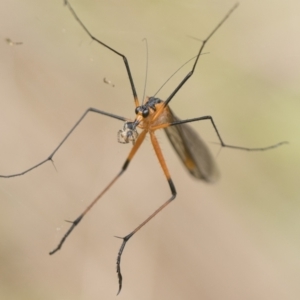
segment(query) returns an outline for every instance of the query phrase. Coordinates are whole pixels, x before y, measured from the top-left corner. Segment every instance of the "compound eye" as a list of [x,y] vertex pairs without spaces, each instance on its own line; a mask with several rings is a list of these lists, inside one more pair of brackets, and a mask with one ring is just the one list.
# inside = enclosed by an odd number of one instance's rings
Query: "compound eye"
[[144,109],[142,113],[142,115],[144,118],[148,117],[149,113],[149,109]]
[[138,114],[140,110],[140,106],[139,106],[135,108],[135,114]]

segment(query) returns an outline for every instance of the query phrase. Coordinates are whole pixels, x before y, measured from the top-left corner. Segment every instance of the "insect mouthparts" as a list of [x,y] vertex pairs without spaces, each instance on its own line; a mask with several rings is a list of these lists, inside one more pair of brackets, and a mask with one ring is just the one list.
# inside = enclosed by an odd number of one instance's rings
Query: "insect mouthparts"
[[138,133],[136,129],[137,123],[135,122],[130,122],[130,121],[124,123],[123,129],[118,131],[118,142],[124,144],[131,142],[134,144],[138,136]]

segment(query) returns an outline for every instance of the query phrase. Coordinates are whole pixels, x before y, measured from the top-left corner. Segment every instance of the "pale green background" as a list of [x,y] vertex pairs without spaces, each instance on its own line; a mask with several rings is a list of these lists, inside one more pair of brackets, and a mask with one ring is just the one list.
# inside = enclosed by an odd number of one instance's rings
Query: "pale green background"
[[[151,222],[128,243],[123,258],[124,287],[119,299],[202,299],[216,300],[300,299],[300,173],[299,169],[300,55],[300,2],[293,0],[245,0],[209,43],[194,75],[171,102],[172,109],[182,118],[212,114],[226,143],[257,148],[287,139],[291,144],[265,153],[251,153],[226,149],[219,151],[215,134],[208,121],[192,125],[210,145],[222,174],[220,182],[210,186],[192,179],[183,168],[162,132],[158,136],[178,192],[177,200]],[[52,257],[48,255],[68,227],[65,219],[73,220],[118,172],[130,149],[130,145],[117,144],[117,133],[123,122],[90,114],[54,158],[57,171],[48,163],[22,177],[11,179],[0,179],[0,299],[115,299],[117,290],[115,262],[120,243],[113,235],[126,235],[169,197],[170,192],[149,140],[143,145],[126,173],[76,229],[61,251]],[[128,117],[134,117],[133,99],[122,59],[91,41],[60,1],[2,0],[0,10],[0,142],[0,174],[19,172],[47,157],[85,110],[92,107]],[[200,42],[189,37],[204,38],[235,3],[229,0],[141,1],[112,1],[73,0],[72,4],[88,28],[98,37],[128,57],[138,92],[142,98],[145,74],[146,54],[143,38],[147,38],[149,47],[149,67],[147,95],[151,96],[175,70],[197,53]],[[179,81],[190,70],[188,66],[172,79],[159,95],[163,99],[169,95]],[[24,43],[20,46],[9,47],[4,38]],[[102,83],[104,76],[114,81],[115,87]]]

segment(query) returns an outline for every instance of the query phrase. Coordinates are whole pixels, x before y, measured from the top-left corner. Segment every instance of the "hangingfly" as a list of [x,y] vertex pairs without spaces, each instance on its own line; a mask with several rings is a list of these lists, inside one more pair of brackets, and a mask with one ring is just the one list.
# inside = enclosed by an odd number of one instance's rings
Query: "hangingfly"
[[[164,129],[173,147],[186,168],[190,173],[194,177],[211,183],[217,181],[219,174],[214,159],[206,145],[199,136],[187,123],[204,120],[209,120],[213,127],[219,140],[221,147],[226,147],[249,151],[262,151],[277,147],[288,142],[281,142],[267,147],[257,148],[248,148],[229,145],[225,144],[222,139],[212,117],[208,116],[197,117],[191,119],[181,120],[174,115],[169,106],[170,102],[176,94],[193,74],[205,46],[209,40],[237,7],[238,3],[234,5],[231,9],[220,22],[202,42],[192,68],[170,95],[165,101],[155,97],[146,97],[142,103],[138,99],[134,83],[126,56],[115,50],[92,35],[79,18],[68,1],[64,0],[65,4],[69,9],[76,20],[89,36],[93,40],[122,58],[126,69],[134,99],[135,109],[135,118],[132,120],[93,108],[88,108],[50,155],[44,160],[26,170],[16,174],[8,175],[0,175],[0,177],[8,178],[22,175],[42,165],[48,161],[52,161],[54,155],[70,135],[90,111],[92,112],[120,120],[124,122],[122,129],[118,133],[118,141],[121,143],[132,143],[133,145],[129,154],[119,172],[94,200],[90,204],[74,221],[67,221],[72,224],[60,241],[56,248],[51,251],[50,255],[56,253],[62,246],[70,234],[88,212],[127,169],[135,154],[144,140],[148,133],[159,162],[170,187],[171,194],[170,198],[166,201],[145,220],[131,232],[127,235],[120,238],[123,240],[117,256],[117,272],[119,283],[118,295],[122,287],[121,260],[123,251],[129,239],[157,214],[175,199],[177,193],[157,139],[154,132],[159,129]],[[141,130],[139,134],[138,129]]]

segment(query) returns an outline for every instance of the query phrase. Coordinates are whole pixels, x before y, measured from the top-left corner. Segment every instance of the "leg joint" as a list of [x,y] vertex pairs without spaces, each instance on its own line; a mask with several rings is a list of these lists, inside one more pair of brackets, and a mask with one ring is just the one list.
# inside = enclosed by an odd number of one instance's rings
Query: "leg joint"
[[171,192],[173,196],[171,199],[172,200],[174,200],[177,194],[175,186],[171,178],[169,178],[168,181],[171,191]]

